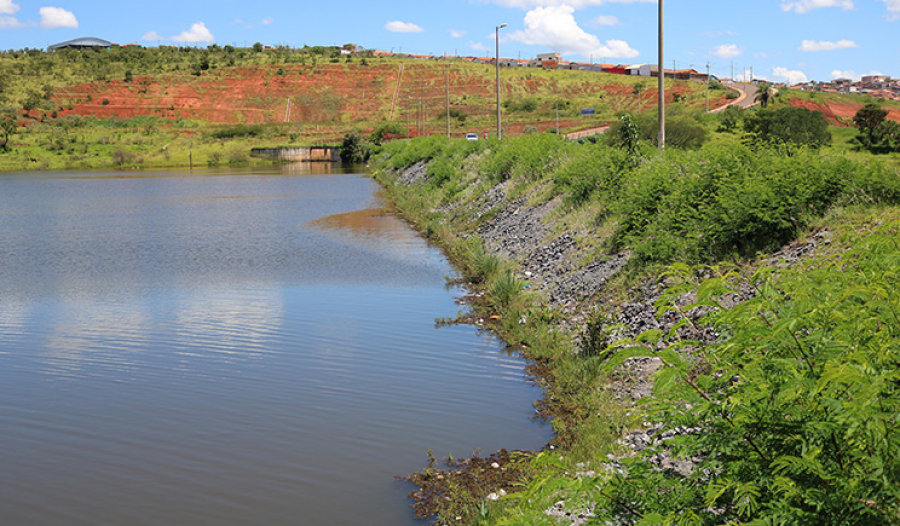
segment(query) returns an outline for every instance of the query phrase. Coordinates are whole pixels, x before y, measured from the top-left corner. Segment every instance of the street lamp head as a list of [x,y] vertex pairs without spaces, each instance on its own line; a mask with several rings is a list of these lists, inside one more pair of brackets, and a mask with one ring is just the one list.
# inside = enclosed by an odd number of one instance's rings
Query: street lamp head
[[508,24],[504,23],[500,24],[502,25],[497,26],[497,29],[501,29],[507,27]]

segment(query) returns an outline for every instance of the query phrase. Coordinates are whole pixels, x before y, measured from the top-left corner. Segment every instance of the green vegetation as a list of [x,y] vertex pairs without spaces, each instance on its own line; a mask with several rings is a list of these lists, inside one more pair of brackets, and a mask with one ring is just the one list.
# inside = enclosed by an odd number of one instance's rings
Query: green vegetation
[[[630,356],[658,356],[665,365],[656,378],[655,397],[646,407],[655,422],[697,430],[677,436],[669,445],[682,457],[696,459],[693,473],[685,477],[673,477],[654,469],[651,450],[628,462],[628,475],[601,482],[596,500],[609,518],[646,523],[745,524],[890,525],[900,517],[900,449],[898,371],[900,280],[899,221],[868,227],[861,233],[848,233],[843,242],[853,248],[845,253],[820,257],[804,264],[802,269],[777,270],[766,266],[748,277],[735,269],[709,269],[713,277],[698,285],[673,288],[658,304],[662,311],[684,312],[696,307],[712,310],[706,322],[729,335],[726,341],[704,347],[702,353],[681,354],[676,350],[699,343],[681,339],[660,352],[656,342],[675,336],[650,330],[617,352],[605,366],[610,369]],[[729,310],[719,302],[725,295],[740,294],[750,283],[753,298]],[[696,291],[697,303],[674,310],[674,297],[688,290]],[[688,283],[695,274],[685,266],[679,278]]]
[[[338,47],[268,48],[258,43],[248,49],[230,46],[137,48],[118,47],[102,50],[66,50],[50,53],[39,50],[0,51],[0,106],[13,108],[17,126],[14,134],[4,131],[7,149],[0,148],[0,170],[95,168],[116,164],[111,156],[117,149],[127,154],[127,167],[186,166],[191,158],[203,163],[219,164],[232,148],[338,144],[347,133],[357,131],[377,145],[394,138],[444,133],[447,119],[445,85],[447,65],[439,62],[376,57],[366,51],[343,60]],[[504,93],[506,136],[555,129],[557,107],[562,131],[598,127],[639,105],[631,90],[638,78],[590,72],[510,68],[500,72]],[[489,65],[460,63],[449,69],[451,94],[450,123],[453,135],[493,130],[494,70]],[[703,105],[703,84],[669,81],[668,87],[694,109]],[[76,139],[51,137],[53,130],[68,127],[68,117],[83,117]],[[158,119],[150,126],[132,125],[132,119]],[[103,120],[112,121],[116,134],[111,137]],[[595,115],[580,115],[583,107],[595,108]],[[429,116],[422,123],[416,114]]]
[[869,103],[858,111],[853,119],[861,133],[854,138],[857,148],[877,154],[894,153],[900,153],[900,124],[894,121],[887,121],[888,110],[874,103]]
[[761,110],[748,115],[744,121],[744,128],[750,136],[750,141],[756,144],[777,145],[791,145],[818,148],[832,143],[828,123],[821,113],[801,108],[787,107],[781,107],[774,110]]
[[[638,131],[639,116],[625,115],[609,141],[570,142],[551,134],[534,134],[502,141],[454,141],[439,137],[386,144],[375,174],[405,215],[444,246],[469,279],[484,291],[474,308],[514,348],[523,349],[547,394],[539,409],[552,419],[555,449],[515,459],[507,479],[478,484],[479,474],[456,462],[454,472],[440,476],[432,467],[411,479],[426,488],[430,504],[416,504],[420,518],[435,512],[439,523],[488,524],[558,524],[544,512],[562,500],[568,508],[590,507],[600,523],[652,525],[782,524],[790,526],[896,524],[900,511],[900,428],[898,339],[900,335],[900,243],[900,174],[895,166],[860,153],[849,157],[823,139],[805,147],[793,141],[759,139],[760,120],[770,132],[794,125],[812,127],[802,133],[819,138],[819,122],[802,113],[783,110],[776,96],[773,109],[709,116],[683,115],[706,131],[710,139],[699,147],[658,150]],[[513,266],[488,253],[475,232],[494,212],[481,209],[482,196],[501,183],[511,200],[525,198],[531,207],[555,201],[546,226],[576,233],[586,264],[624,252],[633,255],[623,274],[585,302],[607,306],[629,296],[630,289],[663,271],[659,315],[678,321],[670,332],[649,331],[633,339],[611,342],[618,331],[611,312],[599,311],[589,317],[579,339],[559,328],[562,315],[517,281]],[[616,402],[609,386],[622,377],[616,365],[635,356],[655,356],[663,362],[652,396],[630,413]],[[789,269],[772,266],[763,258],[774,250],[827,224],[834,243],[820,246],[820,255]],[[629,428],[645,421],[681,431],[636,455],[626,456],[619,441]],[[395,184],[396,172],[426,162],[426,180],[411,186]],[[694,469],[686,475],[658,467],[662,450],[674,458],[693,459]],[[695,339],[706,323],[723,336],[712,344]],[[706,313],[703,323],[685,315],[695,307]],[[734,296],[750,299],[734,308],[723,308]],[[502,488],[508,494],[495,503],[485,497]],[[737,122],[754,122],[740,138]],[[623,459],[611,468],[607,454]]]

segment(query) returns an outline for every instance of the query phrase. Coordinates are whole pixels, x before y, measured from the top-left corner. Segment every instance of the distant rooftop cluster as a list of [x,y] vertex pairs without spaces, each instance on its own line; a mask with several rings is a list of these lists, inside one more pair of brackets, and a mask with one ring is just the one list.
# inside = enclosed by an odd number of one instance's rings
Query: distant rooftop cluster
[[811,82],[795,85],[790,88],[796,90],[832,93],[855,93],[866,94],[874,97],[892,100],[900,100],[900,79],[894,79],[886,75],[871,75],[862,77],[858,81],[851,79],[841,78],[826,82]]

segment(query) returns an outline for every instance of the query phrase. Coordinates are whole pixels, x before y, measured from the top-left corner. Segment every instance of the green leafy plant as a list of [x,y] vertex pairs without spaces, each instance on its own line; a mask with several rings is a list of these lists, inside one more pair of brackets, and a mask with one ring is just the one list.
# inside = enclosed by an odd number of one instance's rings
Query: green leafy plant
[[[648,331],[632,342],[621,342],[607,368],[635,356],[656,356],[665,365],[655,380],[655,397],[648,405],[654,420],[669,428],[689,429],[664,444],[649,448],[637,459],[626,463],[625,473],[614,478],[597,496],[608,516],[640,524],[681,523],[689,516],[693,524],[761,524],[851,526],[896,524],[900,514],[900,384],[900,244],[900,223],[887,224],[853,242],[858,248],[836,258],[822,258],[799,270],[763,268],[747,279],[735,270],[720,269],[695,289],[698,302],[679,308],[674,300],[685,288],[674,289],[658,302],[659,314],[673,314],[682,320],[667,333]],[[711,313],[707,321],[725,334],[725,340],[693,353],[679,352],[702,344],[689,338],[696,323],[684,313],[699,307]],[[691,473],[678,475],[657,470],[652,459],[665,446],[675,456],[695,460]],[[728,310],[721,298],[743,294],[749,281],[754,297]],[[675,270],[684,276],[694,273],[683,266]]]

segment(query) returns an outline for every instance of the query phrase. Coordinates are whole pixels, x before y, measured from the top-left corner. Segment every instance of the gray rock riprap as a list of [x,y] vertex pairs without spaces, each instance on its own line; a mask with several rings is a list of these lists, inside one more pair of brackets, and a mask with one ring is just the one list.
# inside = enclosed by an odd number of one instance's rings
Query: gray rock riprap
[[[613,338],[635,337],[650,328],[668,332],[679,320],[680,315],[671,312],[659,319],[655,305],[665,290],[659,283],[646,283],[636,292],[634,301],[613,305],[592,305],[590,300],[598,297],[604,285],[626,265],[631,255],[625,251],[584,265],[584,253],[570,230],[558,235],[546,218],[562,202],[557,198],[534,206],[529,206],[527,197],[508,199],[509,182],[495,185],[468,205],[450,204],[440,210],[479,223],[476,233],[484,242],[487,249],[520,265],[519,277],[545,296],[549,305],[567,314],[567,320],[561,323],[560,330],[567,330],[576,338],[580,337],[585,320],[592,310],[600,309],[612,314],[616,323],[623,327]],[[697,459],[679,459],[670,454],[666,442],[681,434],[703,432],[697,429],[678,428],[668,429],[649,422],[644,428],[631,431],[619,441],[627,451],[622,457],[605,459],[602,467],[607,471],[623,470],[620,459],[653,448],[651,460],[660,470],[682,475],[690,473]],[[658,358],[633,358],[623,363],[610,386],[617,398],[628,406],[652,395],[653,376],[663,365]],[[782,249],[768,258],[769,263],[781,266],[792,266],[812,254],[821,246],[831,244],[831,232],[821,231]],[[562,524],[580,526],[595,517],[592,503],[560,501],[544,512]],[[716,330],[699,323],[704,315],[702,310],[684,312],[695,324],[678,329],[682,338],[696,340],[704,344],[717,341],[721,336]],[[427,165],[419,163],[397,175],[398,184],[415,185],[427,180]],[[753,290],[745,285],[740,292],[722,299],[727,308],[753,297]],[[675,300],[679,307],[692,303],[695,299],[689,292]],[[689,347],[679,352],[692,352]]]

